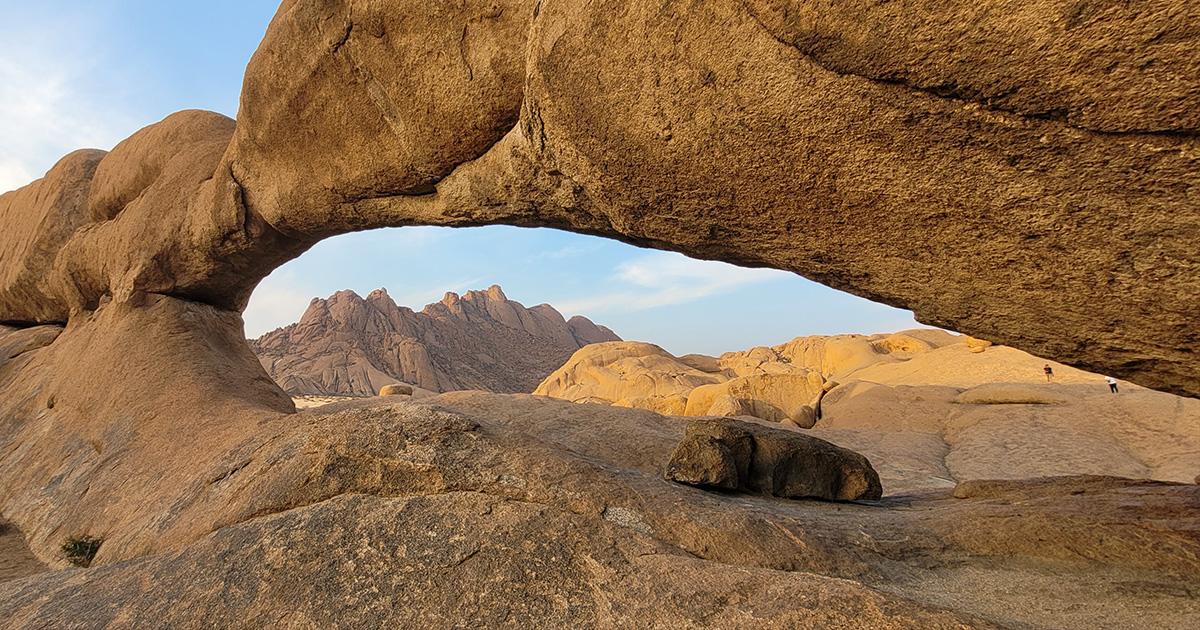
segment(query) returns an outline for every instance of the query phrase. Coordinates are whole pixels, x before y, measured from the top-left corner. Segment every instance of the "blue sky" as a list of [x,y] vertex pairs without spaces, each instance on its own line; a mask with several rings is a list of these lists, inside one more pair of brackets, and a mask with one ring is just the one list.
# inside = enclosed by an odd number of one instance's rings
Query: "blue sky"
[[[746,269],[554,230],[491,227],[483,228],[399,228],[330,238],[276,271],[259,286],[245,315],[247,336],[254,336],[299,319],[311,298],[347,288],[364,294],[383,285],[397,302],[417,309],[448,291],[460,292],[499,283],[510,298],[528,305],[548,302],[567,315],[582,314],[628,338],[657,343],[675,353],[717,353],[785,342],[798,335],[884,332],[916,327],[911,314],[829,289],[788,272]],[[19,187],[44,174],[62,155],[81,147],[109,148],[138,129],[180,109],[201,108],[236,116],[242,73],[279,3],[274,1],[111,0],[19,2],[0,0],[0,192]]]

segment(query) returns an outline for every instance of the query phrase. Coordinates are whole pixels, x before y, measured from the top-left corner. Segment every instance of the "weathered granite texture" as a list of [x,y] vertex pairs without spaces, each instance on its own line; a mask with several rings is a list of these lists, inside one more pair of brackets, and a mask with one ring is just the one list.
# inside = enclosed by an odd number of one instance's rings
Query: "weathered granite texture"
[[[541,574],[550,588],[537,602],[567,611],[551,617],[492,592],[486,610],[508,609],[514,626],[574,624],[572,584],[600,584],[596,602],[659,602],[619,579],[638,554],[593,547],[614,522],[643,535],[644,520],[668,545],[730,568],[717,570],[646,547],[661,576],[694,570],[715,610],[688,613],[685,594],[659,610],[665,625],[739,627],[755,593],[777,602],[806,596],[794,577],[757,574],[758,567],[854,575],[847,567],[903,538],[889,528],[848,554],[803,538],[748,503],[656,526],[634,506],[647,478],[515,438],[504,457],[460,463],[471,442],[488,443],[460,417],[417,441],[411,461],[398,437],[376,436],[377,414],[293,416],[293,403],[271,382],[244,343],[239,314],[261,277],[328,235],[383,226],[511,224],[569,229],[746,265],[776,267],[915,312],[919,320],[1171,392],[1200,396],[1200,186],[1200,31],[1195,0],[1113,3],[1058,0],[900,3],[704,0],[463,0],[459,2],[285,0],[247,70],[237,123],[208,112],[182,111],[132,136],[107,153],[71,153],[38,182],[0,198],[0,324],[64,326],[61,334],[24,332],[0,367],[0,507],[46,561],[67,535],[104,535],[95,573],[53,573],[5,583],[0,599],[12,627],[53,625],[71,610],[125,609],[125,616],[84,620],[92,627],[154,623],[165,599],[133,593],[157,575],[209,576],[214,592],[199,587],[191,627],[250,591],[222,574],[244,561],[280,581],[248,623],[322,622],[296,608],[306,591],[284,577],[301,565],[315,583],[338,571],[304,554],[324,536],[337,547],[339,532],[323,525],[298,543],[272,535],[293,508],[367,515],[365,540],[403,542],[410,535],[388,518],[425,500],[327,501],[341,494],[447,495],[442,501],[485,512],[490,504],[450,496],[464,490],[543,504],[589,518],[562,572]],[[1179,521],[1145,540],[1169,542],[1126,554],[1195,576],[1194,525]],[[917,607],[890,593],[878,601],[879,626],[928,627],[987,624]],[[1115,535],[1094,539],[1098,562],[1156,506],[1195,498],[1192,486],[1154,490]],[[558,467],[578,496],[502,490]],[[1064,512],[1046,504],[1044,552],[1069,561]],[[775,625],[831,625],[803,601],[765,611]],[[679,488],[647,502],[678,515],[680,502],[714,506],[696,490]],[[515,541],[541,516],[515,505],[498,539]],[[837,599],[842,621],[863,618],[858,592]],[[122,574],[111,562],[150,555],[145,566]],[[509,549],[480,561],[521,568]],[[422,575],[412,579],[387,593],[421,592]],[[722,510],[733,513],[723,527],[705,526]],[[846,587],[835,584],[815,599],[830,601]],[[574,516],[548,515],[566,533]],[[602,610],[590,626],[618,622]],[[78,589],[120,594],[92,600]],[[765,589],[732,582],[730,570]],[[994,619],[1024,608],[1008,602]],[[608,579],[571,577],[586,569]],[[347,601],[335,588],[327,605]]]

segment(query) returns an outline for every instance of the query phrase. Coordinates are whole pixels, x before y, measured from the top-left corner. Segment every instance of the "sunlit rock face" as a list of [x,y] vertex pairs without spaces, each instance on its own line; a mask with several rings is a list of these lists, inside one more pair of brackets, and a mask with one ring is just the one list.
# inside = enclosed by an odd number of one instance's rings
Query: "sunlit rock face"
[[[1,617],[54,626],[68,600],[122,619],[155,618],[178,593],[136,598],[147,574],[211,577],[191,595],[212,599],[173,611],[227,611],[230,593],[262,593],[257,625],[323,625],[337,606],[382,592],[431,598],[403,611],[453,610],[520,561],[570,559],[534,585],[538,598],[513,600],[504,588],[487,592],[481,610],[514,610],[509,627],[630,625],[613,610],[635,601],[667,624],[743,627],[761,611],[774,627],[864,623],[900,627],[988,627],[990,622],[924,607],[935,601],[971,601],[964,592],[911,604],[899,596],[795,577],[795,569],[859,578],[912,551],[887,549],[888,540],[963,557],[1099,558],[1116,566],[1195,575],[1194,486],[1162,486],[1132,508],[1121,485],[1087,480],[1078,488],[1005,489],[1024,520],[1015,534],[987,529],[1014,513],[936,497],[938,528],[860,510],[851,524],[824,512],[826,527],[810,536],[796,523],[818,522],[797,507],[748,508],[646,475],[644,431],[616,456],[611,439],[578,440],[595,459],[561,446],[572,430],[558,426],[538,437],[502,428],[525,410],[498,412],[491,424],[431,409],[298,414],[245,345],[239,313],[259,280],[324,237],[381,226],[506,224],[567,229],[739,264],[790,270],[833,287],[914,311],[919,320],[1170,392],[1200,397],[1200,139],[1200,47],[1193,3],[1158,1],[1123,4],[998,0],[946,4],[704,0],[465,0],[461,2],[286,0],[247,69],[238,121],[198,110],[176,113],[103,152],[73,152],[35,184],[0,196],[0,318],[10,354],[0,367],[0,508],[49,563],[65,535],[103,536],[99,565],[163,552],[132,573],[114,565],[74,583],[59,574],[0,587]],[[416,553],[402,563],[320,563],[289,532],[329,532],[341,521],[360,523],[338,534]],[[499,521],[495,548],[411,547],[444,514],[464,515],[445,529],[486,534]],[[264,570],[268,576],[225,591],[230,568],[213,557]],[[270,559],[305,568],[302,581],[334,590],[310,599]],[[1172,525],[1148,537],[1140,524],[1155,505],[1171,506]],[[513,556],[529,531],[562,533],[555,546]],[[1003,621],[1031,606],[1012,600],[978,613]],[[654,589],[681,574],[697,597]],[[366,606],[360,625],[406,622]],[[749,611],[745,592],[766,592],[772,607]],[[1131,571],[1113,583],[1159,584]],[[371,582],[398,565],[405,581]],[[626,418],[660,418],[648,411],[628,408]],[[1098,513],[1125,518],[1092,528]],[[597,613],[571,607],[588,596]],[[819,611],[793,603],[834,601]],[[471,492],[503,499],[501,510]],[[483,616],[453,621],[489,625]]]
[[[1081,473],[1191,483],[1200,469],[1200,401],[1123,383],[1115,396],[1102,377],[1003,346],[982,344],[980,340],[925,328],[890,334],[798,337],[786,343],[709,357],[701,355],[674,357],[656,345],[634,342],[601,343],[583,348],[538,387],[536,394],[582,403],[640,408],[671,416],[731,416],[810,429],[804,433],[832,441],[868,456],[891,492],[952,487],[957,482],[977,479],[1010,480]],[[1042,370],[1051,365],[1051,380]]]
[[548,303],[529,307],[508,299],[497,284],[484,291],[470,291],[461,296],[452,292],[418,312],[396,304],[383,288],[372,292],[365,299],[350,291],[341,291],[326,299],[314,298],[300,321],[271,332],[249,343],[265,369],[287,393],[304,395],[374,396],[384,387],[401,381],[431,392],[477,389],[501,393],[528,393],[580,348],[593,343],[620,341],[616,333],[581,316],[566,319]]

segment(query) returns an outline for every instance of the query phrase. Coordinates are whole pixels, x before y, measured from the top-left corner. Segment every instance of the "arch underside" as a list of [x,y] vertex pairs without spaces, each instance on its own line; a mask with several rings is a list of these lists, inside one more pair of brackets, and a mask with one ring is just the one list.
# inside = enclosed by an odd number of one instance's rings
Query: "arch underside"
[[[0,321],[23,325],[70,322],[69,332],[119,306],[127,316],[167,298],[214,311],[208,326],[234,325],[254,286],[273,269],[329,235],[386,226],[504,224],[561,228],[743,265],[782,268],[863,297],[912,310],[919,320],[1173,393],[1198,396],[1200,214],[1197,210],[1200,47],[1168,6],[1136,12],[1112,6],[1099,18],[1066,12],[1059,3],[964,3],[942,21],[851,8],[815,13],[806,2],[697,0],[683,5],[640,2],[507,2],[426,3],[286,2],[247,69],[238,122],[200,110],[181,112],[138,132],[109,152],[79,151],[64,158],[44,179],[1,197]],[[981,22],[995,26],[988,41],[970,36]],[[213,360],[253,362],[239,352]]]

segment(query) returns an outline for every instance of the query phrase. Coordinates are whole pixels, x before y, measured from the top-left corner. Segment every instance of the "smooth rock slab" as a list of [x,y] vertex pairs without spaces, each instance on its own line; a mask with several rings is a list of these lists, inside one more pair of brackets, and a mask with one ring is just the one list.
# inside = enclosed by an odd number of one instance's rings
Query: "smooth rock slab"
[[352,494],[228,527],[180,551],[89,570],[64,570],[0,584],[0,617],[5,628],[411,628],[813,628],[965,629],[995,626],[846,581],[801,572],[739,567],[698,559],[617,523],[536,503],[506,500],[471,491],[396,499]]

